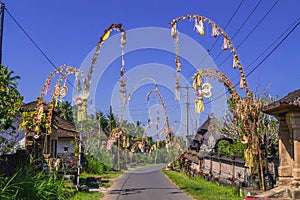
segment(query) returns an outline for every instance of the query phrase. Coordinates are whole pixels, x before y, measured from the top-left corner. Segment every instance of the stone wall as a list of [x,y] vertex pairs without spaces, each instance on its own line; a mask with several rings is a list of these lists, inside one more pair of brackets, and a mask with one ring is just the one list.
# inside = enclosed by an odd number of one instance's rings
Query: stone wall
[[25,150],[17,150],[15,154],[5,154],[0,156],[0,175],[2,176],[6,176],[10,177],[11,176],[15,173],[17,172],[17,170],[26,165],[29,163],[29,156]]

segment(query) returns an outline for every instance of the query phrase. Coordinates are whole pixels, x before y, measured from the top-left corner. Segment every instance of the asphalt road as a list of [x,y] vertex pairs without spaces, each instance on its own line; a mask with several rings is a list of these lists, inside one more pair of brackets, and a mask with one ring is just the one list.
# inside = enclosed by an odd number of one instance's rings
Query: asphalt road
[[161,169],[166,165],[155,166],[147,167],[131,170],[125,173],[115,180],[113,185],[105,193],[104,200],[176,200],[191,200],[192,198],[188,196],[184,193],[175,185],[169,181],[161,171]]

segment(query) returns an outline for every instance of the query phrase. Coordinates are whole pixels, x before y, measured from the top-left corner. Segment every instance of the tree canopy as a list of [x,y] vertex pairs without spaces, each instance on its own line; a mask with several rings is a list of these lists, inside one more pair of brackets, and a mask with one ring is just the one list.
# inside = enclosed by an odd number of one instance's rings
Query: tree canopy
[[21,77],[12,75],[14,72],[10,70],[6,67],[0,64],[0,132],[3,133],[0,137],[0,147],[2,152],[4,148],[10,146],[15,136],[16,128],[13,124],[16,117],[16,115],[20,113],[20,108],[22,104],[23,97],[19,92],[17,87],[18,85],[17,81]]

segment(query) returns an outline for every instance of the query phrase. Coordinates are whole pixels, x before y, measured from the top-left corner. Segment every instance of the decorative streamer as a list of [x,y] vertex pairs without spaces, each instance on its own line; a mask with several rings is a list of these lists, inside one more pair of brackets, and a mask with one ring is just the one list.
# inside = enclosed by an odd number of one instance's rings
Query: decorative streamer
[[175,81],[176,79],[175,88],[175,100],[180,100],[180,88],[179,75],[175,75]]
[[233,67],[234,69],[238,67],[239,65],[239,61],[237,56],[235,53],[233,60]]
[[229,49],[229,43],[228,45],[229,41],[224,35],[224,41],[222,49],[225,50]]
[[244,88],[244,80],[241,76],[240,83],[240,87],[239,85],[240,89],[242,89]]
[[46,95],[49,94],[50,90],[50,84],[51,80],[49,78],[47,81],[46,94]]
[[203,98],[200,96],[198,96],[195,101],[195,111],[196,113],[200,113],[204,111],[204,109]]
[[172,28],[171,29],[171,36],[175,39],[177,37],[178,37],[176,26],[176,24],[173,24]]
[[204,35],[204,28],[203,21],[201,17],[199,17],[199,22],[196,17],[195,19],[195,27],[199,33],[200,35]]
[[212,35],[213,37],[217,37],[219,34],[218,30],[217,29],[216,24],[212,24]]

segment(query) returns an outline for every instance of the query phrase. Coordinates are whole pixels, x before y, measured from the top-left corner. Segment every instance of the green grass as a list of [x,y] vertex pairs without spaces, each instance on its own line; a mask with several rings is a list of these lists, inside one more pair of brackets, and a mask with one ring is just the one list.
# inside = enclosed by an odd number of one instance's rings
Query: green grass
[[98,200],[104,196],[104,194],[100,192],[78,192],[73,196],[68,199],[69,200]]
[[107,172],[102,174],[86,173],[85,172],[80,174],[80,178],[95,177],[101,177],[103,179],[112,179],[116,178],[121,175],[124,171],[109,171],[111,172]]
[[207,200],[238,200],[242,199],[237,192],[235,188],[231,187],[227,187],[218,185],[216,183],[210,182],[207,181],[200,177],[194,178],[189,177],[180,172],[168,170],[163,169],[163,172],[182,190],[196,199]]

